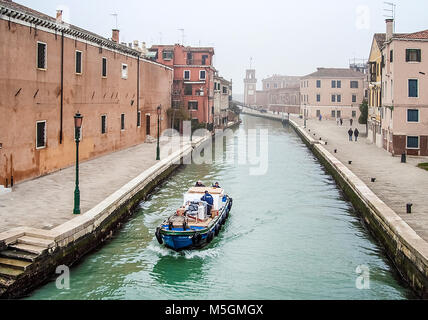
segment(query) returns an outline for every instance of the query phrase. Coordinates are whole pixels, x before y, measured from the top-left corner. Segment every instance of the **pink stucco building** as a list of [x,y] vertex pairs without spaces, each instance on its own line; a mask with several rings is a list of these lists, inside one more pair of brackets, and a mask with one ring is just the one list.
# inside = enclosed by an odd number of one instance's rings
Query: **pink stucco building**
[[302,115],[306,113],[306,118],[317,118],[321,115],[323,119],[338,119],[336,118],[348,119],[352,118],[357,121],[360,114],[359,107],[363,100],[365,95],[366,76],[364,73],[356,71],[350,68],[317,68],[317,71],[302,78],[300,82],[300,89],[301,95],[300,102]]
[[393,34],[393,19],[386,19],[386,39],[382,49],[382,96],[381,123],[383,142],[383,147],[394,155],[404,154],[428,156],[428,39],[428,30],[407,34]]

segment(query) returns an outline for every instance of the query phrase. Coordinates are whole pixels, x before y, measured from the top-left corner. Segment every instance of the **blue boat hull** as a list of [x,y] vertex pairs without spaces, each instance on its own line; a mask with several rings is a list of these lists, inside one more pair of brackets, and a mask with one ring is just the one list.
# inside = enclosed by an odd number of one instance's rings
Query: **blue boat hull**
[[[215,224],[214,224],[209,228],[197,228],[184,230],[181,228],[173,228],[174,234],[166,234],[161,231],[170,231],[168,225],[162,225],[158,227],[157,232],[160,231],[159,235],[155,235],[158,239],[159,243],[163,244],[167,247],[176,251],[196,249],[199,249],[207,245],[216,236],[215,231],[218,227],[221,231],[221,227],[225,222],[229,215],[231,209],[232,203],[232,199],[228,197],[228,201]],[[195,240],[195,235],[200,235],[199,239]],[[186,234],[180,235],[180,232],[186,232]],[[160,241],[159,237],[161,237],[162,241]]]

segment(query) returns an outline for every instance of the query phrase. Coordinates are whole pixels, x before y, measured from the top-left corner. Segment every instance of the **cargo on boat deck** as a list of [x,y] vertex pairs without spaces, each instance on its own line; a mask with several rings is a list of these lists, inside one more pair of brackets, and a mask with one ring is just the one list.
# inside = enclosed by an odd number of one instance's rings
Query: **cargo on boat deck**
[[[192,187],[183,195],[183,205],[157,228],[155,234],[157,239],[160,244],[164,243],[168,247],[178,251],[187,248],[199,248],[211,242],[214,237],[218,234],[229,215],[232,204],[232,198],[225,194],[224,189],[220,188],[200,187]],[[211,204],[211,198],[204,197],[206,190],[212,198],[212,205],[203,200],[207,199]]]

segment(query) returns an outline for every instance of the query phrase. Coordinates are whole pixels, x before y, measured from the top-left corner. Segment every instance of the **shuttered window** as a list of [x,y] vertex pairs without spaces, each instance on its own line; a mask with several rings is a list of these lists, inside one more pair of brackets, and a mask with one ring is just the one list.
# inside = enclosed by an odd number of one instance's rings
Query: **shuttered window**
[[407,112],[407,121],[410,122],[419,122],[419,110],[417,109],[408,109]]
[[421,49],[406,49],[406,62],[421,62]]
[[121,130],[125,130],[125,114],[121,114]]
[[407,136],[407,148],[418,149],[419,147],[419,137],[417,136]]
[[412,97],[418,97],[418,80],[416,79],[409,79],[408,81],[409,95],[407,96]]

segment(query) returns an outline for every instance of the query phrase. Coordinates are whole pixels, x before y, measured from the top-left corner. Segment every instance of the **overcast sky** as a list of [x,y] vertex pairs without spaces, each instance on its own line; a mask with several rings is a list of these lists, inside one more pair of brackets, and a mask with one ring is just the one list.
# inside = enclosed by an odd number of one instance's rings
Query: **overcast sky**
[[[175,0],[150,1],[144,0],[42,0],[17,0],[15,1],[55,17],[56,8],[63,8],[65,20],[73,24],[108,38],[116,24],[115,19],[110,13],[117,13],[121,42],[145,41],[148,45],[181,43],[182,33],[177,29],[184,29],[185,45],[215,47],[215,66],[223,77],[233,80],[234,93],[243,93],[243,79],[252,57],[260,89],[262,79],[274,74],[291,75],[304,75],[315,71],[317,67],[347,67],[351,58],[368,58],[373,32],[385,32],[384,13],[383,9],[387,7],[382,0],[263,0],[259,1],[245,0],[217,0],[213,1]],[[428,29],[428,0],[396,0],[396,32],[413,32]]]

